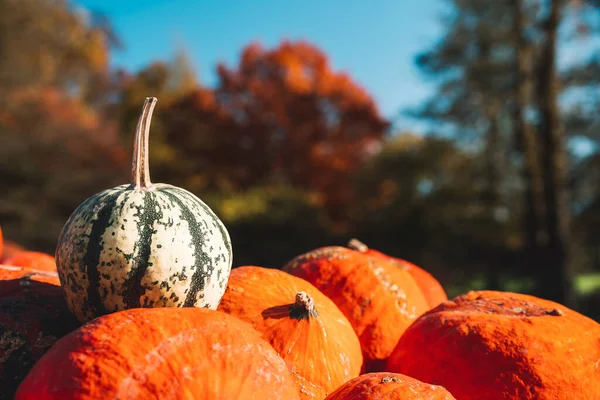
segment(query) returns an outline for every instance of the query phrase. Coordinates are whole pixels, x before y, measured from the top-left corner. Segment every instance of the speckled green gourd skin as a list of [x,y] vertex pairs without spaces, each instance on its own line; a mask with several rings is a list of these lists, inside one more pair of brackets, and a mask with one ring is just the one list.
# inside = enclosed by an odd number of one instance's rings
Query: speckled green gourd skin
[[168,184],[154,184],[151,188],[137,189],[132,185],[124,185],[98,193],[85,201],[74,211],[61,232],[56,251],[56,261],[60,279],[69,308],[82,323],[104,314],[130,308],[145,307],[203,307],[216,309],[225,290],[232,264],[232,248],[229,235],[224,225],[206,204],[186,190]]

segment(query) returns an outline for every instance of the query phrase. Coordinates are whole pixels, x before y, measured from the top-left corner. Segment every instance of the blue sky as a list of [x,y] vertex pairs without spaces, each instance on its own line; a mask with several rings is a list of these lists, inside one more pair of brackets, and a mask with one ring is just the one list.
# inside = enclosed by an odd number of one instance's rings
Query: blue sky
[[217,62],[224,61],[231,65],[235,63],[242,48],[251,40],[258,40],[271,48],[284,38],[310,40],[329,55],[334,68],[347,71],[373,95],[385,117],[393,118],[403,109],[417,104],[431,93],[432,87],[427,84],[414,65],[415,55],[435,42],[442,30],[437,20],[443,5],[442,0],[379,0],[375,1],[355,0],[312,0],[294,1],[272,0],[216,0],[212,1],[174,0],[79,0],[77,3],[88,9],[103,12],[109,17],[127,48],[114,54],[113,64],[135,71],[153,60],[171,58],[177,46],[183,46],[190,54],[202,82],[211,85],[215,82],[214,69]]

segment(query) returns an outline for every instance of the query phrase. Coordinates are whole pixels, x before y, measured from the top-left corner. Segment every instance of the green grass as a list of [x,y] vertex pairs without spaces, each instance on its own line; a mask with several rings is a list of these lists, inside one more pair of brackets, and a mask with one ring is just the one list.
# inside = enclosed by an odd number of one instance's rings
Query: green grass
[[600,290],[600,271],[599,273],[595,273],[581,274],[575,278],[575,287],[579,295],[588,295],[592,293]]
[[[600,291],[600,272],[579,274],[575,279],[575,290],[579,296],[586,296],[598,291]],[[450,298],[471,290],[481,290],[486,288],[486,282],[484,278],[480,276],[476,276],[460,285],[450,287],[446,289]],[[531,279],[509,279],[503,281],[503,290],[512,292],[523,293],[531,293],[534,287],[535,282]]]

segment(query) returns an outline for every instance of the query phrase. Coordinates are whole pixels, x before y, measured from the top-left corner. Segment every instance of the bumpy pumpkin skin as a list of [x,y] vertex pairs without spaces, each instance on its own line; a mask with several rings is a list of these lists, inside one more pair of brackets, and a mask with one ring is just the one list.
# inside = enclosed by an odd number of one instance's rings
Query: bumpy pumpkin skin
[[3,262],[4,264],[17,266],[26,267],[38,270],[57,271],[56,263],[54,257],[45,253],[34,251],[21,251],[8,258]]
[[325,400],[433,400],[456,400],[447,390],[440,386],[427,384],[412,378],[404,375],[385,372],[371,373],[362,375],[348,382],[329,395]]
[[216,309],[225,289],[232,262],[232,250],[229,235],[222,223],[202,201],[186,190],[165,184],[155,184],[152,191],[138,190],[130,185],[123,185],[100,193],[87,200],[76,209],[67,222],[59,238],[56,254],[57,267],[69,307],[83,323],[103,314],[138,307],[203,307]]
[[427,301],[429,308],[433,308],[448,299],[446,292],[440,282],[428,272],[420,267],[408,261],[399,258],[393,257],[379,251],[369,248],[363,243],[353,238],[348,245],[352,249],[359,251],[369,256],[379,259],[383,259],[396,264],[400,267],[409,272],[423,293]]
[[[299,390],[301,399],[310,400],[322,400],[331,392],[347,381],[359,375],[363,361],[359,340],[348,320],[332,301],[308,282],[279,270],[263,268],[256,266],[245,266],[232,269],[227,289],[220,304],[219,309],[252,324],[274,348],[285,361]],[[302,295],[297,303],[296,298],[299,293],[305,293],[310,306],[306,307],[306,302],[302,303]]]
[[600,398],[600,325],[591,319],[556,303],[530,296],[506,292],[480,291],[471,292],[444,303],[420,317],[403,335],[389,360],[388,370],[409,375],[422,381],[442,385],[459,400],[504,400],[508,399],[531,400],[590,400]]
[[428,272],[414,264],[402,259],[388,256],[385,254],[375,250],[369,249],[366,254],[370,256],[383,258],[398,265],[405,270],[409,272],[423,293],[430,308],[433,308],[448,299],[447,295],[441,284]]
[[231,400],[298,399],[297,389],[284,362],[250,325],[219,311],[196,308],[153,308],[149,309],[131,309],[97,318],[61,339],[36,364],[19,387],[14,400],[73,400],[118,399],[136,400],[157,399],[165,400],[198,399]]
[[0,265],[0,399],[12,399],[19,384],[35,363],[58,339],[77,328],[78,324],[70,312],[64,300],[58,277],[56,272],[42,271],[36,271],[21,267]]
[[308,281],[333,301],[349,320],[360,339],[363,354],[365,371],[370,372],[381,371],[398,340],[404,331],[415,319],[429,308],[423,294],[409,273],[384,260],[376,260],[357,251],[342,247],[332,246],[317,249],[297,257],[284,266],[284,271]]

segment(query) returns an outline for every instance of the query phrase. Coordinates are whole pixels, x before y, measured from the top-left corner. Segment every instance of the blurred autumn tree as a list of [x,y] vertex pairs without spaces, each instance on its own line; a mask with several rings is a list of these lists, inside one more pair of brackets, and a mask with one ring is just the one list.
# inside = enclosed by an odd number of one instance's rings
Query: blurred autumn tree
[[45,88],[32,90],[14,91],[10,98],[9,120],[0,126],[0,136],[2,143],[0,147],[0,192],[2,196],[0,211],[4,229],[12,239],[48,251],[52,251],[58,234],[66,219],[82,200],[98,191],[124,182],[123,169],[126,157],[121,145],[117,127],[114,123],[107,122],[79,100],[70,98],[55,88]]
[[265,49],[255,43],[249,45],[242,52],[239,65],[233,69],[220,64],[218,70],[219,82],[213,92],[200,87],[177,102],[163,114],[168,123],[167,139],[178,149],[179,157],[190,163],[187,169],[205,173],[210,165],[210,174],[196,180],[208,187],[238,190],[271,183],[292,185],[319,193],[332,218],[343,221],[345,208],[352,198],[351,176],[378,147],[383,139],[388,123],[379,113],[372,97],[345,73],[333,71],[325,54],[310,43],[285,41],[273,49]]
[[[581,65],[569,65],[559,71],[558,46],[567,43],[581,47],[581,35],[560,38],[559,30],[573,31],[572,26],[580,27],[585,21],[578,17],[595,13],[592,2],[571,2],[555,0],[495,2],[485,3],[475,0],[448,1],[451,6],[445,19],[447,32],[438,44],[418,57],[418,64],[424,72],[439,84],[439,92],[412,115],[443,124],[435,130],[457,139],[465,146],[477,149],[481,161],[478,166],[487,175],[485,197],[490,216],[504,208],[512,216],[516,215],[522,222],[520,233],[523,274],[535,277],[537,295],[574,305],[573,281],[575,273],[583,269],[580,254],[573,251],[577,245],[570,222],[573,200],[571,190],[573,173],[580,163],[587,163],[587,155],[570,152],[570,145],[592,126],[594,119],[580,112],[582,108],[569,107],[571,118],[565,118],[559,97],[566,93],[576,81],[589,88],[597,84],[598,76],[593,76],[593,68],[586,60],[584,69]],[[490,262],[489,285],[496,286],[500,272]],[[511,202],[515,182],[521,193],[521,205]],[[577,99],[587,101],[591,97],[579,95]],[[576,75],[577,79],[564,79],[570,75]]]
[[0,205],[0,218],[6,235],[28,246],[52,252],[59,232],[69,215],[80,202],[95,192],[123,181],[125,156],[119,135],[118,125],[107,118],[102,107],[102,88],[110,88],[111,74],[108,67],[109,53],[114,38],[105,20],[73,10],[66,1],[52,0],[3,0],[0,4],[0,144],[0,191],[2,198]]
[[0,4],[0,87],[3,93],[13,88],[21,88],[27,86],[56,86],[72,92],[85,94],[92,89],[90,85],[99,76],[105,76],[108,67],[109,55],[109,46],[117,45],[118,41],[106,20],[82,10],[74,10],[67,0],[3,0]]

